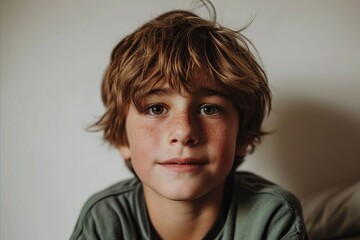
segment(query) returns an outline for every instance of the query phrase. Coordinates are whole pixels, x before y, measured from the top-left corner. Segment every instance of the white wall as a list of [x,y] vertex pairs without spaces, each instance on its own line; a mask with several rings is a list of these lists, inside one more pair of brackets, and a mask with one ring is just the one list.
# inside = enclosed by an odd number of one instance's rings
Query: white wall
[[[103,112],[99,89],[101,78],[112,48],[124,36],[152,16],[175,7],[189,8],[191,1],[101,0],[65,0],[61,1],[43,0],[1,0],[1,49],[1,117],[0,121],[1,145],[1,192],[0,205],[1,222],[0,238],[4,240],[37,239],[67,239],[72,231],[82,205],[91,194],[116,181],[130,176],[117,152],[101,142],[101,134],[85,132],[85,128]],[[243,25],[256,14],[255,21],[245,33],[257,46],[269,76],[274,96],[274,112],[265,124],[268,129],[277,129],[275,133],[265,138],[262,145],[242,166],[283,185],[301,196],[308,194],[330,185],[359,179],[360,159],[360,72],[359,45],[360,1],[354,0],[299,1],[277,0],[273,1],[261,0],[216,0],[219,21],[227,26],[236,27]]]

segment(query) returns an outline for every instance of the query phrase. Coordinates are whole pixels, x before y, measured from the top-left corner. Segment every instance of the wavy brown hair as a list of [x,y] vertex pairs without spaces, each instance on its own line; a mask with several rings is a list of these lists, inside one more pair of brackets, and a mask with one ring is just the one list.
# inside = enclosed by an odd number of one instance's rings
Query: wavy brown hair
[[[250,41],[239,31],[235,31],[221,26],[214,21],[204,19],[189,11],[178,10],[165,13],[148,22],[120,41],[112,51],[110,63],[107,68],[102,82],[102,99],[106,109],[105,114],[92,126],[97,130],[103,130],[105,140],[116,146],[128,144],[125,127],[126,117],[130,104],[134,104],[138,109],[141,96],[161,80],[166,80],[170,86],[179,92],[188,91],[195,81],[198,70],[207,74],[222,85],[238,108],[240,118],[238,138],[238,144],[248,148],[248,152],[252,152],[265,132],[260,129],[264,118],[271,108],[271,97],[266,74],[251,51],[256,51]],[[242,161],[244,156],[238,156],[234,164],[234,170]],[[132,164],[129,160],[126,164]]]

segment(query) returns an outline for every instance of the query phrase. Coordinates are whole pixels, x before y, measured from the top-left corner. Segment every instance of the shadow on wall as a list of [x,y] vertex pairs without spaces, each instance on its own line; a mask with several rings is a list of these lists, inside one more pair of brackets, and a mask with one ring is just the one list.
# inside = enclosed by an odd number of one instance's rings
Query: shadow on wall
[[302,100],[287,100],[281,108],[281,112],[276,118],[276,132],[272,138],[275,155],[274,162],[275,160],[283,179],[299,196],[304,196],[334,185],[356,181],[360,179],[360,120],[358,116],[330,106]]

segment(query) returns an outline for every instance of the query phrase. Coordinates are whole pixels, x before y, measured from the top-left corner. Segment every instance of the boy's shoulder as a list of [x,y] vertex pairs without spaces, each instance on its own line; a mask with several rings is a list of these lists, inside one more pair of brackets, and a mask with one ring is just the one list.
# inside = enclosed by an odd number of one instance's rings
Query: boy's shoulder
[[236,172],[233,176],[232,193],[230,202],[231,202],[226,226],[224,231],[236,235],[230,235],[235,239],[261,239],[261,233],[267,233],[268,239],[307,239],[306,235],[306,231],[302,216],[302,209],[299,201],[296,196],[287,190],[255,174],[248,172]]
[[128,211],[134,208],[139,207],[134,205],[139,205],[143,198],[142,187],[140,180],[136,178],[132,178],[130,179],[122,180],[92,195],[85,203],[82,210],[81,214],[85,215],[90,212],[101,212],[105,210],[104,208],[108,208],[113,205],[119,206],[123,205],[124,206],[130,206],[126,210]]
[[92,239],[93,236],[101,236],[101,239],[116,239],[122,236],[132,236],[140,229],[133,224],[137,221],[138,224],[143,223],[140,228],[147,232],[148,226],[146,223],[146,209],[144,201],[141,182],[136,177],[118,182],[95,194],[86,201],[81,211],[73,233],[71,239]]
[[87,201],[84,206],[84,208],[91,208],[98,203],[112,198],[123,199],[121,198],[127,199],[125,198],[131,197],[138,194],[141,187],[141,182],[136,178],[133,178],[129,179],[123,180],[111,185],[108,187],[92,195]]
[[253,205],[257,204],[258,202],[265,201],[269,203],[285,205],[289,210],[295,214],[299,214],[298,211],[301,211],[301,205],[298,199],[294,194],[280,186],[264,178],[252,173],[248,172],[241,172],[243,171],[235,173],[233,186],[234,190],[234,197],[240,197],[243,203],[249,201]]

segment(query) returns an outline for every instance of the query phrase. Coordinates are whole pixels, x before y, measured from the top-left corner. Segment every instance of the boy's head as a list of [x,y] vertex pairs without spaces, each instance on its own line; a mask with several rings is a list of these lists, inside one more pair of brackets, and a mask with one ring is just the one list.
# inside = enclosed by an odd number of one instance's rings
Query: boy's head
[[[173,89],[180,94],[191,93],[193,87],[199,84],[199,79],[209,79],[218,83],[235,105],[239,114],[239,121],[236,145],[244,150],[234,161],[233,170],[241,163],[247,151],[252,152],[264,133],[261,129],[262,122],[271,105],[271,95],[268,87],[266,75],[251,52],[251,44],[241,33],[221,26],[214,22],[206,20],[190,12],[184,11],[172,11],[163,14],[148,22],[134,32],[123,39],[114,49],[111,56],[111,60],[104,77],[102,87],[102,98],[107,111],[95,125],[95,126],[104,131],[104,138],[113,145],[119,147],[129,145],[126,130],[126,120],[131,103],[139,110],[144,96],[155,86],[164,81]],[[131,170],[131,161],[126,161],[128,165]],[[208,76],[206,78],[198,76]]]

